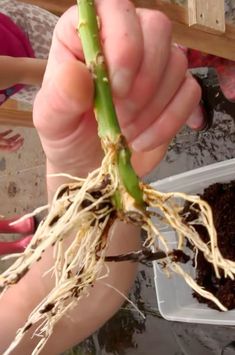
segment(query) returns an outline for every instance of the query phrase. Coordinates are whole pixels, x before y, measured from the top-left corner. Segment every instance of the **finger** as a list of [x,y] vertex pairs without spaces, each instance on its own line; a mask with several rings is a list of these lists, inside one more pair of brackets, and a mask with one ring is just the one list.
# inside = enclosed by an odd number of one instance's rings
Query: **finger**
[[141,11],[138,11],[138,16],[140,21],[143,34],[144,46],[144,57],[136,79],[128,96],[127,100],[120,102],[118,110],[118,115],[121,119],[121,124],[123,127],[129,124],[131,119],[133,120],[139,110],[146,106],[151,101],[153,96],[156,91],[159,91],[161,83],[161,78],[165,76],[165,70],[170,56],[171,42],[171,24],[167,17],[160,12],[142,9]]
[[20,138],[21,138],[21,135],[20,134],[16,134],[12,136],[13,137],[5,138],[5,140],[8,144],[9,143],[16,141]]
[[10,129],[5,131],[1,133],[0,134],[0,138],[6,137],[8,134],[12,133],[12,130]]
[[200,106],[202,105],[198,105],[190,116],[186,123],[190,128],[196,130],[200,130],[204,129],[207,123],[205,118],[204,115],[203,108]]
[[[101,26],[101,34],[103,41],[103,45],[106,58],[109,68],[110,77],[115,94],[119,96],[125,95],[130,89],[133,80],[142,60],[143,41],[139,22],[136,13],[134,5],[129,0],[108,0],[110,1],[97,0],[97,10],[99,15]],[[76,5],[67,11],[59,20],[56,26],[54,33],[53,40],[46,71],[44,81],[48,81],[50,77],[57,69],[58,65],[68,60],[75,59],[83,60],[82,46],[76,31],[78,20]],[[110,16],[110,14],[115,14],[115,16]]]
[[139,151],[148,151],[153,149],[174,137],[174,136],[185,123],[187,119],[195,108],[196,108],[200,101],[201,91],[199,86],[196,82],[191,76],[187,76],[179,91],[168,106],[162,113],[158,119],[133,141],[131,145],[134,150]]
[[150,151],[146,152],[137,152],[133,151],[132,154],[132,164],[139,177],[144,176],[151,172],[161,161],[166,153],[168,147],[168,143],[164,143],[164,144]]
[[53,36],[52,43],[48,59],[48,61],[44,77],[43,83],[49,81],[51,76],[57,71],[57,67],[61,64],[67,61],[78,59],[83,61],[84,59],[82,48],[76,29],[78,24],[78,19],[77,6],[73,6],[62,15],[58,21],[55,28]]
[[128,126],[124,127],[124,134],[129,142],[130,141],[134,140],[138,135],[149,127],[163,111],[169,103],[173,98],[185,79],[185,75],[187,70],[187,61],[185,55],[174,46],[171,50],[170,58],[159,88],[156,92],[152,100],[139,114],[140,115],[134,117]]
[[44,138],[56,140],[57,139],[61,139],[73,133],[78,127],[80,121],[84,113],[91,109],[93,98],[93,85],[91,76],[84,64],[75,60],[70,60],[62,64],[57,67],[57,71],[53,74],[48,82],[43,85],[36,98],[34,108],[34,124],[39,132]]
[[24,139],[22,138],[15,142],[10,145],[8,151],[11,152],[15,152],[19,150],[23,145],[24,141]]
[[9,144],[10,143],[1,143],[0,146],[0,151],[14,152],[21,148],[23,144],[24,140],[23,138],[22,138],[17,141]]
[[119,97],[125,96],[130,90],[134,79],[142,60],[143,46],[143,41],[141,29],[134,5],[128,0],[99,0],[97,3],[97,10],[100,17],[101,25],[101,33],[105,56],[108,64],[110,77],[114,94]]

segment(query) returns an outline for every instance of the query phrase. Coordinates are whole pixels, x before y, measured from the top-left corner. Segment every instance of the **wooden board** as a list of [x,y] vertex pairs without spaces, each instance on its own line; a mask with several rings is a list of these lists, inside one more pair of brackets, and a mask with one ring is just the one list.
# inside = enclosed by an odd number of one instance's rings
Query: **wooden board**
[[208,32],[216,33],[220,34],[225,32],[225,13],[224,0],[188,0],[188,8],[189,22],[189,26],[193,26],[198,29]]
[[68,8],[76,4],[76,0],[17,0],[20,1],[38,6],[47,10],[59,16],[65,12]]
[[13,99],[8,99],[4,104],[0,106],[0,125],[7,125],[18,126],[29,127],[33,127],[32,110],[32,108],[27,108],[27,110],[21,107],[19,102]]
[[168,3],[162,0],[132,0],[135,4],[135,5],[140,7],[156,9],[163,12],[172,20],[173,26],[173,39],[174,41],[187,47],[199,50],[203,52],[219,56],[225,58],[230,59],[235,61],[235,25],[226,24],[226,29],[224,34],[217,35],[219,34],[205,32],[192,27],[189,27],[188,22],[188,12],[187,7],[180,6],[175,4]]

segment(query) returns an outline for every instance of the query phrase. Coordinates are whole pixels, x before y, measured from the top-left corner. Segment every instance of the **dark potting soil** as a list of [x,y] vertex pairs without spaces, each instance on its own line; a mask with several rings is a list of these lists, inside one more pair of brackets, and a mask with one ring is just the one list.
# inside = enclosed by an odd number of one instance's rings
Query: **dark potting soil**
[[[206,188],[201,196],[203,199],[209,203],[212,209],[215,227],[217,231],[218,246],[223,257],[235,261],[235,180],[228,183],[216,183]],[[230,310],[235,308],[235,281],[224,277],[222,271],[220,272],[221,278],[217,278],[212,265],[206,261],[202,252],[199,252],[197,257],[196,278],[197,283],[216,296],[224,306]],[[202,226],[198,226],[194,225],[195,228],[204,242],[210,241],[206,229]],[[217,306],[212,302],[205,299],[195,292],[192,295],[201,303],[207,303],[209,307],[217,309]],[[185,212],[189,212],[186,219],[188,221],[195,219],[195,213],[188,204],[183,211]]]

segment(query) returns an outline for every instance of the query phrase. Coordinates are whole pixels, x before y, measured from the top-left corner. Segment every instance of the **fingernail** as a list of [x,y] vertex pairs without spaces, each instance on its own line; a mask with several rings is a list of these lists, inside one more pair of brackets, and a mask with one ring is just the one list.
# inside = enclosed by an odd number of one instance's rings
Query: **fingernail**
[[135,122],[136,114],[137,116],[138,107],[135,101],[129,100],[119,99],[121,100],[116,100],[117,106],[116,105],[117,114],[120,120],[120,122],[122,129],[127,128],[128,130],[128,127],[133,125]]
[[204,116],[202,107],[199,105],[193,112],[187,121],[187,125],[191,128],[193,129],[200,130],[204,125]]
[[131,144],[132,149],[138,152],[144,151],[148,149],[149,145],[151,144],[152,138],[152,132],[146,131],[145,132],[138,136]]
[[130,124],[126,127],[123,127],[122,130],[126,139],[128,140],[126,141],[130,141],[135,137],[136,133],[136,128],[135,124]]
[[129,92],[131,84],[132,77],[130,71],[126,69],[121,69],[117,71],[112,75],[111,76],[112,87],[115,94],[116,95],[119,97],[124,97]]

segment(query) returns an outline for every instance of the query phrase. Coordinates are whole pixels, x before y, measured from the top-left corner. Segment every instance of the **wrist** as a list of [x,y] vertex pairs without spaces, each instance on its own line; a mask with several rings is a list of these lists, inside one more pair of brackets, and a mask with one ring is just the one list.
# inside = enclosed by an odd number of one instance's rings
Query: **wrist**
[[[60,177],[60,174],[65,174],[72,177],[76,177],[85,178],[88,174],[88,173],[92,171],[97,167],[90,167],[90,169],[89,170],[87,166],[85,167],[75,165],[63,164],[63,162],[60,166],[60,164],[56,165],[47,160],[46,167],[46,178],[47,184],[48,198],[48,202],[50,203],[55,193],[60,186],[64,184],[72,182],[73,180],[68,177],[64,175]],[[58,173],[58,176],[51,176],[53,175],[57,175]]]

